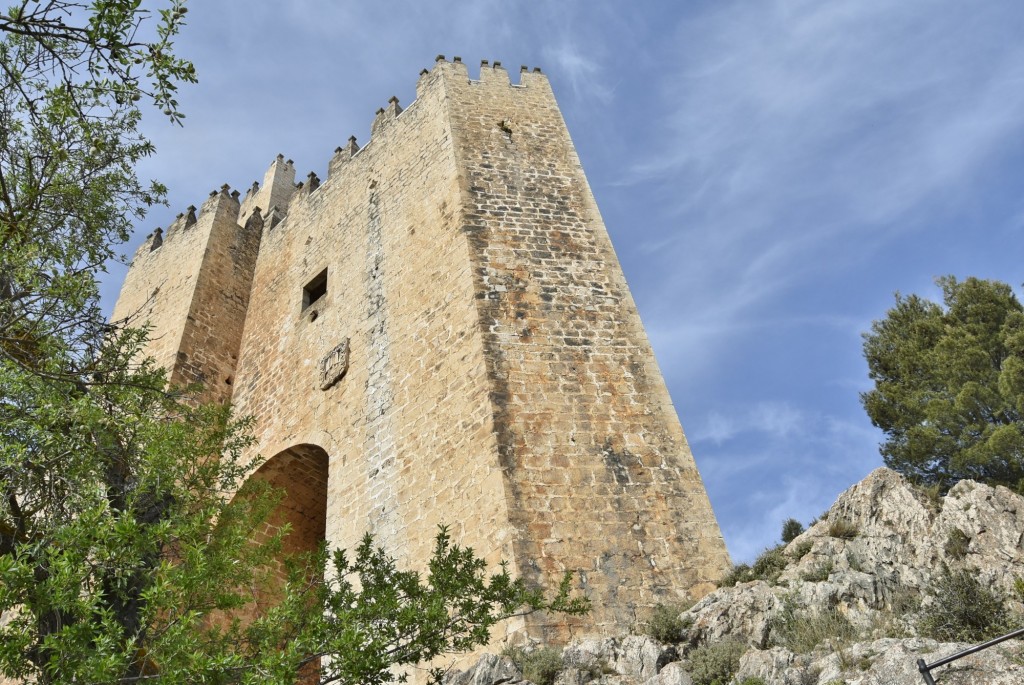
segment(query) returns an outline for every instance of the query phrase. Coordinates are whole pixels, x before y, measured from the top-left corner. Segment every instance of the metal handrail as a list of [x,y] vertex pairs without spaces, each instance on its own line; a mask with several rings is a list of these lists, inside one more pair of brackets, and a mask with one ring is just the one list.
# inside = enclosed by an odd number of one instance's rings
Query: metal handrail
[[986,642],[964,650],[930,664],[925,663],[924,659],[918,659],[917,662],[918,669],[922,676],[926,685],[937,685],[931,675],[930,670],[983,650],[1010,639],[1017,637],[1024,636],[1024,627],[1007,634],[993,639]]

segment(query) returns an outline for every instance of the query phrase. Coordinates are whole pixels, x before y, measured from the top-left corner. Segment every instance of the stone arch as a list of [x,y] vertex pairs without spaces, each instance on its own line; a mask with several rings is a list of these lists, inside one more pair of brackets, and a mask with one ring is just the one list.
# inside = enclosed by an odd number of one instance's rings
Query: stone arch
[[[314,444],[299,444],[283,450],[262,464],[249,478],[263,481],[282,493],[282,499],[268,519],[266,529],[256,534],[270,537],[287,524],[291,530],[282,540],[282,554],[286,556],[316,551],[326,540],[326,526],[328,473],[329,456],[324,449]],[[250,608],[255,612],[259,606],[268,607],[280,600],[281,587],[278,583],[284,581],[284,568],[282,564],[277,570],[277,580],[270,578],[263,586],[251,588],[255,603]],[[311,685],[317,682],[320,664],[317,660],[308,664],[300,673],[297,682],[301,685]],[[256,614],[250,614],[242,620],[254,618]]]
[[326,529],[328,465],[328,454],[323,448],[312,444],[299,444],[284,450],[269,459],[249,477],[264,481],[283,493],[283,497],[267,523],[275,531],[286,524],[290,525],[291,531],[283,540],[283,550],[287,555],[315,550],[325,541]]

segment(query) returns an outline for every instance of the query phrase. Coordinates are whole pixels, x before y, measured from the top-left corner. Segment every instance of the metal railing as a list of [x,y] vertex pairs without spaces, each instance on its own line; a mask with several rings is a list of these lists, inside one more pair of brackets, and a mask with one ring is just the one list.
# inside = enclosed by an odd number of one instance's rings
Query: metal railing
[[1007,634],[993,639],[986,642],[964,650],[929,664],[922,659],[917,660],[918,669],[922,676],[926,685],[937,685],[931,675],[931,670],[947,664],[961,658],[978,652],[1010,639],[1017,637],[1024,636],[1024,627]]

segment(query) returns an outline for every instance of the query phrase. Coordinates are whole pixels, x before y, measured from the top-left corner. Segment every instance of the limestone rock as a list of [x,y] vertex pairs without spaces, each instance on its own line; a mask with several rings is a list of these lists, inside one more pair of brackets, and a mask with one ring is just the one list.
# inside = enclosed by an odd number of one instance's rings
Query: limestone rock
[[781,602],[777,594],[766,582],[759,580],[733,587],[722,588],[708,595],[686,613],[686,621],[691,624],[687,637],[693,644],[716,642],[728,636],[745,640],[753,646],[764,647],[768,642],[771,618],[781,609]]
[[[898,639],[887,638],[863,643],[854,643],[836,652],[820,652],[807,656],[800,656],[778,647],[767,650],[751,650],[743,656],[736,680],[758,676],[771,685],[826,685],[839,682],[849,685],[920,685],[923,681],[915,663],[919,657],[930,663],[963,649],[968,645],[940,643],[922,638]],[[1005,650],[996,649],[968,657],[933,671],[932,676],[943,685],[1008,685],[1024,682],[1024,666],[1019,662],[1021,651],[1019,645]]]
[[[735,682],[756,677],[771,685],[920,685],[923,681],[915,663],[919,657],[930,663],[970,646],[914,637],[914,604],[938,577],[945,565],[954,570],[965,569],[1008,599],[1011,609],[1024,610],[1013,591],[1017,576],[1024,576],[1024,499],[1007,489],[962,481],[942,499],[931,499],[894,472],[880,468],[842,494],[823,517],[781,551],[789,562],[774,583],[757,580],[713,591],[680,616],[685,627],[677,646],[666,646],[644,636],[580,640],[566,648],[562,657],[566,667],[555,685],[692,685],[685,654],[698,646],[738,638],[751,646],[742,658]],[[941,685],[1007,685],[1024,683],[1024,640],[1016,640],[957,661],[932,672]],[[801,644],[783,640],[779,621],[797,611],[808,617],[828,609],[839,624],[849,624],[846,636],[811,641],[806,653],[796,653],[777,644]],[[481,679],[451,685],[494,685]]]
[[781,685],[804,685],[813,677],[816,684],[816,675],[808,661],[802,660],[790,651],[776,647],[765,650],[754,649],[747,652],[741,659],[738,675],[740,679],[748,677],[761,677],[765,682]]
[[677,658],[675,647],[663,645],[648,637],[639,635],[631,635],[622,638],[590,639],[575,643],[566,648],[563,653],[563,660],[567,665],[601,671],[610,671],[643,682],[657,675],[663,666]]
[[744,638],[753,646],[766,647],[772,618],[781,609],[783,597],[800,607],[836,609],[860,629],[869,628],[882,610],[890,610],[908,595],[918,597],[936,578],[944,566],[970,569],[984,584],[1012,597],[1015,579],[1024,573],[1024,498],[1003,487],[992,487],[969,481],[960,482],[941,501],[933,502],[896,472],[880,468],[842,494],[826,515],[782,550],[790,562],[773,586],[759,580],[713,591],[684,615],[692,625],[688,637],[692,643],[717,640],[727,635]]
[[472,667],[465,671],[449,673],[444,679],[445,685],[496,685],[520,683],[526,683],[517,667],[508,657],[491,654],[483,654],[477,662]]
[[665,665],[657,675],[647,680],[645,685],[693,685],[692,679],[680,662],[673,662]]
[[[877,469],[864,480],[843,493],[824,518],[789,544],[785,552],[793,556],[810,545],[810,550],[782,574],[780,581],[797,581],[823,564],[831,561],[835,572],[859,571],[875,579],[874,587],[868,588],[863,578],[849,598],[876,609],[886,601],[888,590],[894,587],[919,588],[927,584],[944,563],[976,569],[984,581],[1007,591],[1013,588],[1014,574],[1024,568],[1024,499],[1002,486],[992,487],[969,481],[961,481],[940,501],[932,502],[897,473],[887,469]],[[957,537],[964,541],[959,545],[953,545]]]

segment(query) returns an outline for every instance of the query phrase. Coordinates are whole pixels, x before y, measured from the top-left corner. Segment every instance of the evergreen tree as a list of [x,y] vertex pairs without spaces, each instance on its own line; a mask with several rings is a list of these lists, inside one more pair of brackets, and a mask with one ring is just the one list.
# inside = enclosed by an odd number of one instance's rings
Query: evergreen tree
[[944,491],[963,478],[1004,485],[1024,492],[1024,310],[1008,284],[968,277],[963,283],[950,276],[937,279],[943,293],[943,306],[914,295],[906,297],[896,294],[896,305],[864,335],[864,351],[875,388],[860,397],[870,419],[888,435],[880,450],[887,465],[919,482],[939,485]]

